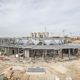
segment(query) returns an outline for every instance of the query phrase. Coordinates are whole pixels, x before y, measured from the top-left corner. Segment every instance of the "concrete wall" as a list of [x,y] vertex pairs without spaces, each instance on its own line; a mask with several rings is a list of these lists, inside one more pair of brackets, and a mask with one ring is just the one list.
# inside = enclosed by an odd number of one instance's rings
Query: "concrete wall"
[[14,55],[18,53],[17,48],[5,48],[5,54],[11,55],[15,54]]
[[29,49],[25,49],[24,52],[25,58],[29,58],[30,57],[29,53]]

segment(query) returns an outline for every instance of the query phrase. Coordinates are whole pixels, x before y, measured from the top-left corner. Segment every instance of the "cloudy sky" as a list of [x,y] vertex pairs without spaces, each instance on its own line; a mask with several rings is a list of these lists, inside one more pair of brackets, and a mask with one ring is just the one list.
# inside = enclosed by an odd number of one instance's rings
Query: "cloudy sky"
[[72,32],[70,33],[80,34],[80,0],[0,0],[0,36],[27,36],[27,34],[31,33],[29,32],[33,32],[37,31],[35,32],[41,31],[39,32],[45,31],[45,27],[46,27],[46,31],[48,31],[52,33],[57,33],[61,34],[64,29],[65,33]]

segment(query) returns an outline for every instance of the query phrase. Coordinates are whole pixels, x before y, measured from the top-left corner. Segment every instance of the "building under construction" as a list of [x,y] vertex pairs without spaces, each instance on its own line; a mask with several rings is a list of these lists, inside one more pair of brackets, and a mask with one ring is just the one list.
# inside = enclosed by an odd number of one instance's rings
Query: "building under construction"
[[49,33],[48,32],[44,32],[40,33],[41,32],[37,33],[31,33],[31,37],[21,38],[0,38],[0,50],[2,54],[10,56],[8,55],[14,55],[18,54],[16,55],[26,58],[33,58],[37,57],[37,58],[41,57],[44,58],[48,57],[55,58],[62,58],[66,57],[70,59],[73,57],[79,57],[80,53],[80,45],[78,44],[69,43],[65,43],[65,38],[63,37],[49,37]]

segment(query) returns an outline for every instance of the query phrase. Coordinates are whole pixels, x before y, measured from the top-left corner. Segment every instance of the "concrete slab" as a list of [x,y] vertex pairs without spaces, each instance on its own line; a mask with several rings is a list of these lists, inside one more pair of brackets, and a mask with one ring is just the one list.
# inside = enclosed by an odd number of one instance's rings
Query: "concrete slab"
[[27,73],[27,74],[32,75],[37,74],[35,75],[41,74],[45,74],[45,69],[40,67],[36,67],[34,68],[28,68]]

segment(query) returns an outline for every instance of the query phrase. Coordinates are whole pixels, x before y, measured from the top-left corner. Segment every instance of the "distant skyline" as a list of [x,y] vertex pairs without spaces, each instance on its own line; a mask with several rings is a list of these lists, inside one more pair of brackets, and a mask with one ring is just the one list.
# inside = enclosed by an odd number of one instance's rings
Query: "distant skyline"
[[65,32],[65,34],[73,33],[77,35],[79,35],[80,33],[80,0],[0,0],[0,37],[10,37],[23,36],[27,36],[29,33],[34,32],[43,32],[45,31],[45,27],[46,27],[46,31],[51,32],[49,33],[62,34],[63,29]]

